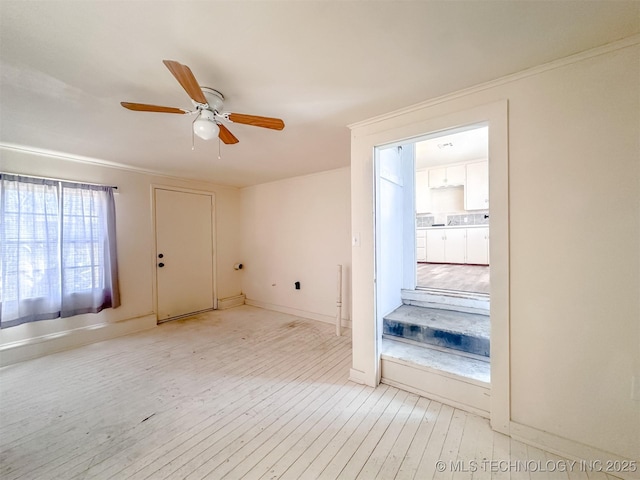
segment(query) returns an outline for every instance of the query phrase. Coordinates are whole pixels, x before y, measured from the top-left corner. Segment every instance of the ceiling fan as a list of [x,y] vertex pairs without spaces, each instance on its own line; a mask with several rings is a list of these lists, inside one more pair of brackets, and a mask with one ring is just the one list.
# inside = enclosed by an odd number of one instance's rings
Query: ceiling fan
[[198,115],[193,124],[193,133],[204,140],[208,140],[218,136],[220,140],[226,144],[235,144],[239,141],[222,122],[239,123],[277,130],[281,130],[285,127],[282,119],[235,113],[223,112],[224,96],[218,91],[214,89],[200,86],[188,66],[172,60],[163,60],[164,63],[192,100],[195,110],[186,110],[179,108],[127,102],[121,102],[122,106],[130,110],[178,114]]

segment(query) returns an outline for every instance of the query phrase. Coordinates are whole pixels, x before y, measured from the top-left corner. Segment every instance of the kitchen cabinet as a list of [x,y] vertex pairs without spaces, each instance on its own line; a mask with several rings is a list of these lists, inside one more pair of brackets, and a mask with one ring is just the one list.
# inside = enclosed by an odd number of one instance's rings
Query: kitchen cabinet
[[459,228],[457,229],[446,229],[445,238],[445,263],[465,263],[466,251],[466,235],[467,229]]
[[426,261],[434,263],[445,263],[445,234],[444,229],[432,229],[426,231]]
[[450,186],[461,186],[465,184],[466,170],[464,165],[456,165],[454,166],[432,168],[428,170],[428,185],[430,188],[434,188]]
[[466,164],[466,180],[464,196],[465,210],[480,210],[489,208],[489,186],[488,161],[483,161]]
[[481,227],[479,228],[467,228],[466,263],[470,264],[487,265],[489,264],[489,227]]
[[439,228],[437,229],[431,229],[426,231],[426,261],[436,263],[465,263],[466,249],[466,229],[462,228]]
[[422,238],[426,239],[425,257],[427,262],[436,263],[469,264],[489,265],[489,227],[453,228],[442,227],[416,231],[425,233],[417,233],[418,261],[422,261]]
[[426,255],[426,240],[427,242],[426,235],[427,231],[423,229],[418,229],[416,232],[416,260],[419,262],[424,262],[427,260]]
[[416,172],[416,178],[415,182],[416,186],[415,194],[416,204],[416,213],[427,213],[431,212],[431,194],[428,183],[428,171],[426,170]]

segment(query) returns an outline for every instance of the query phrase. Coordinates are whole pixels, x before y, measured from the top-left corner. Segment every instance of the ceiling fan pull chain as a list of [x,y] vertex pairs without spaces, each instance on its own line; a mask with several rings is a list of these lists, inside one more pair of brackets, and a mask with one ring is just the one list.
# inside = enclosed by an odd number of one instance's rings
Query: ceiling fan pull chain
[[194,124],[198,117],[196,117],[192,123],[191,131],[192,143],[192,151],[196,150],[195,149],[194,129]]
[[222,159],[221,158],[221,142],[219,137],[218,139],[218,160]]

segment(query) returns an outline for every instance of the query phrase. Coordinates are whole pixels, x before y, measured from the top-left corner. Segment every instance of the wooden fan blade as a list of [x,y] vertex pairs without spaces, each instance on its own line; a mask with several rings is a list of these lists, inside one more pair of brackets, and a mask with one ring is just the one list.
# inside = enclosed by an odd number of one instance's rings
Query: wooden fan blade
[[282,119],[275,118],[258,116],[234,113],[230,113],[228,116],[229,120],[233,122],[277,130],[282,130],[285,125]]
[[130,110],[139,111],[158,112],[163,113],[184,114],[189,113],[188,111],[178,108],[145,104],[125,102],[121,102],[122,106]]
[[222,124],[218,124],[219,128],[219,137],[222,142],[226,144],[235,144],[239,142],[239,140]]
[[202,104],[207,104],[206,98],[192,72],[187,66],[179,63],[179,62],[171,60],[163,60],[164,63],[181,85],[190,97],[192,99],[196,102]]

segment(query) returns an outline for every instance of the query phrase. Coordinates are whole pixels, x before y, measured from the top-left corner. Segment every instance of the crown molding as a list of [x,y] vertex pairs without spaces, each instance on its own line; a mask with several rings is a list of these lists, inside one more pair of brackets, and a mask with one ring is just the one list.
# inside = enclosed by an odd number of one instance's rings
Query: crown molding
[[512,74],[451,93],[440,96],[397,110],[347,125],[352,130],[387,120],[456,99],[523,79],[599,56],[640,44],[640,33],[607,44],[549,62]]
[[202,183],[219,188],[237,190],[240,188],[230,185],[223,185],[200,179],[187,177],[181,177],[167,174],[157,170],[147,169],[101,159],[44,149],[17,144],[0,142],[0,150],[6,150],[52,158],[78,163],[109,168],[129,172],[146,175],[150,175],[163,178],[180,181],[189,181]]
[[78,163],[90,164],[95,165],[147,174],[167,176],[158,171],[144,169],[106,160],[51,150],[11,143],[6,143],[0,142],[0,149],[15,151],[21,153],[33,154],[51,158],[55,158]]

